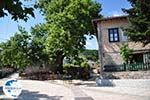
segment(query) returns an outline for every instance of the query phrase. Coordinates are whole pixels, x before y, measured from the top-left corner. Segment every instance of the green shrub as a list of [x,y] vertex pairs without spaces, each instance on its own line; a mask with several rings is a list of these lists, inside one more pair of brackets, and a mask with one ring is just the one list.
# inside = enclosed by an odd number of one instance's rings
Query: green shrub
[[88,79],[90,76],[90,68],[89,64],[85,61],[81,62],[80,61],[80,65],[70,64],[64,64],[63,68],[64,66],[64,71],[65,73],[64,74],[70,75],[72,79]]
[[83,61],[85,62],[82,62],[80,66],[83,68],[86,67],[84,68],[89,68],[90,66],[87,62]]
[[129,48],[127,44],[123,44],[123,45],[120,49],[121,53],[120,51],[121,56],[124,61],[124,63],[128,64],[128,62],[129,64],[132,58],[132,56],[133,50]]
[[64,64],[63,66],[64,70],[65,68],[69,68],[75,65],[71,64]]

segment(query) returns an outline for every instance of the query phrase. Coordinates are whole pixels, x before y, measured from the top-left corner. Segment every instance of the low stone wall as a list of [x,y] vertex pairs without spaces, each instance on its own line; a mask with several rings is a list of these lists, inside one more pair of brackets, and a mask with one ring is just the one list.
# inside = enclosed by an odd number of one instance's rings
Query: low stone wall
[[149,86],[150,82],[150,79],[96,79],[96,82],[97,86],[105,86],[109,87],[107,86],[114,87],[114,86],[117,87],[124,87],[139,88],[150,88],[150,84]]
[[106,79],[150,79],[150,71],[130,71],[126,72],[103,72],[103,78]]

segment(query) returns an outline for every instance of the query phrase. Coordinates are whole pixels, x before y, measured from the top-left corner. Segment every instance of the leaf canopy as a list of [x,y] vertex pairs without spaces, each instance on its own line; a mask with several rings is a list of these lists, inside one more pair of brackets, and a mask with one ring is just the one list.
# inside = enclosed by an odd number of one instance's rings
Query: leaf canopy
[[91,0],[39,0],[39,4],[38,5],[46,19],[46,23],[48,26],[48,36],[45,43],[46,47],[45,51],[49,53],[50,54],[50,58],[55,58],[58,53],[58,52],[62,52],[62,55],[64,55],[67,57],[71,56],[74,57],[78,56],[78,51],[84,48],[84,46],[86,43],[86,39],[85,35],[90,35],[94,34],[94,33],[91,20],[95,18],[101,18],[100,12],[101,10],[101,5],[95,1]]
[[[29,17],[29,15],[33,17],[35,17],[34,13],[33,12],[34,8],[33,10],[33,6],[29,7],[24,5],[22,2],[22,0],[0,0],[0,17],[8,16],[8,14],[10,14],[12,19],[16,21],[16,20],[21,19],[27,21],[27,20]],[[24,0],[26,1],[28,0]]]
[[130,27],[126,29],[126,31],[127,35],[131,38],[130,39],[136,42],[138,42],[138,41],[143,43],[145,45],[149,43],[150,43],[150,0],[128,0],[131,4],[132,8],[128,9],[124,9],[124,12],[128,14],[129,15]]

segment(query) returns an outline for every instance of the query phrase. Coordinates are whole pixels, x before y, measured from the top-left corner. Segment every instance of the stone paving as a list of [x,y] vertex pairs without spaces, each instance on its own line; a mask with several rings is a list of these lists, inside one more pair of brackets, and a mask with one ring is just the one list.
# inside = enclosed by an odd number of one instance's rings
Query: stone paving
[[[23,80],[22,80],[20,80],[20,84],[21,83],[23,87],[23,91],[22,92],[18,99],[19,100],[74,100],[74,97],[72,91],[68,88],[64,86],[60,85],[52,84],[40,81]],[[4,95],[0,95],[0,99],[7,99],[5,100],[9,99]]]
[[83,90],[79,88],[81,87],[73,86],[72,85],[71,89],[74,95],[75,100],[95,100],[93,98],[88,96],[87,94],[82,91]]
[[92,97],[93,97],[94,100],[150,100],[150,89],[136,88],[119,87],[98,87],[100,88],[96,87],[95,88],[93,87],[82,87],[82,90],[87,94]]
[[[23,90],[21,94],[17,100],[150,100],[150,88],[142,88],[136,87],[137,88],[122,87],[95,87],[97,86],[93,84],[96,82],[92,81],[82,81],[76,80],[78,81],[73,81],[73,83],[65,82],[60,80],[54,81],[40,81],[24,80],[20,80],[21,83],[23,87]],[[0,80],[0,100],[11,100],[5,96],[2,91],[2,87],[1,87],[3,83],[7,78],[6,79]],[[16,78],[18,77],[16,73],[12,78]]]

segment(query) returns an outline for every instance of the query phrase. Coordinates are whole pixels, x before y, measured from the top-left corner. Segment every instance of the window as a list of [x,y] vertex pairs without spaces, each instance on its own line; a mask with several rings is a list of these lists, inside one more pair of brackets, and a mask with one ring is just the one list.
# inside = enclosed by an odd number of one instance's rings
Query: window
[[128,39],[126,34],[121,28],[120,31],[122,35],[122,41],[127,41]]
[[108,29],[109,38],[109,42],[118,42],[119,40],[119,33],[118,28],[110,28],[112,29]]

